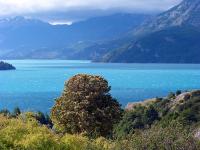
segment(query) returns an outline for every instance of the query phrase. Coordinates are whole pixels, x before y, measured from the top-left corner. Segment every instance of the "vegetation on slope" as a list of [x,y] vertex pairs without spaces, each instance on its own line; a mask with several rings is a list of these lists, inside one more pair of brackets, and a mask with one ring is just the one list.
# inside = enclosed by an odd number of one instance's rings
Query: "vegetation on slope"
[[54,133],[54,131],[46,126],[41,124],[33,117],[33,113],[29,112],[20,115],[16,118],[11,118],[7,116],[0,115],[0,149],[3,150],[11,149],[18,150],[90,150],[98,150],[107,149],[107,147],[111,147],[112,146],[111,142],[107,140],[104,138],[100,138],[93,140],[91,140],[87,137],[79,135],[73,135],[65,134],[61,135]]

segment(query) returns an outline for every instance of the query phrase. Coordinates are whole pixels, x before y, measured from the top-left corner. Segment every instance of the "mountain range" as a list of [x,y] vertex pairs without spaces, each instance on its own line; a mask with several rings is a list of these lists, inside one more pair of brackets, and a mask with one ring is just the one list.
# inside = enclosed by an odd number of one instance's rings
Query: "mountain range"
[[20,17],[8,18],[0,20],[0,58],[5,59],[83,59],[88,59],[96,62],[133,63],[200,63],[200,0],[183,0],[181,3],[165,12],[157,15],[133,14],[117,14],[92,18],[74,23],[71,25],[53,25],[37,20]]
[[22,59],[33,58],[40,59],[38,58],[47,59],[77,59],[77,58],[81,59],[85,58],[79,55],[79,51],[84,50],[84,48],[92,45],[97,43],[101,43],[105,41],[117,38],[124,35],[127,32],[137,27],[146,19],[147,19],[148,15],[138,14],[114,14],[114,15],[98,17],[74,23],[71,25],[52,25],[48,23],[43,22],[39,20],[32,19],[28,19],[23,17],[17,17],[1,19],[0,22],[0,58],[7,59]]
[[183,0],[180,4],[163,13],[160,14],[152,19],[147,21],[142,25],[136,29],[132,30],[129,35],[133,40],[125,43],[119,47],[115,49],[109,49],[106,54],[105,52],[98,61],[111,62],[141,63],[200,63],[200,4],[200,0]]

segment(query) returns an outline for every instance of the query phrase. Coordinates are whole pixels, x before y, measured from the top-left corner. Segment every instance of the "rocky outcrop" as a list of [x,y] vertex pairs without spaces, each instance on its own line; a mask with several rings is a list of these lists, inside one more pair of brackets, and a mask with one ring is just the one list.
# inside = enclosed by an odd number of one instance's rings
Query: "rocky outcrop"
[[127,104],[126,109],[127,110],[133,110],[135,107],[140,106],[147,106],[153,104],[155,101],[156,103],[157,98],[152,98],[154,99],[148,99],[144,101],[138,102],[131,102]]
[[200,139],[200,128],[198,128],[195,133],[194,137],[198,139],[199,141]]
[[187,92],[183,93],[175,97],[175,99],[171,99],[170,106],[168,106],[172,109],[170,110],[173,110],[179,106],[183,105],[183,104],[189,100],[189,99],[193,97],[200,96],[200,90],[193,90],[195,91]]
[[[167,99],[169,100],[168,107],[171,111],[175,110],[178,106],[180,106],[184,104],[193,97],[200,97],[200,90],[192,90],[194,91],[186,92],[185,92],[172,98],[168,98],[168,97],[161,98],[161,101],[163,98],[163,100]],[[137,102],[132,102],[128,103],[126,107],[125,106],[126,110],[133,110],[135,107],[140,105],[141,106],[147,106],[152,104],[156,102],[157,102],[158,99],[156,98],[151,98],[153,99],[148,99],[143,101]]]

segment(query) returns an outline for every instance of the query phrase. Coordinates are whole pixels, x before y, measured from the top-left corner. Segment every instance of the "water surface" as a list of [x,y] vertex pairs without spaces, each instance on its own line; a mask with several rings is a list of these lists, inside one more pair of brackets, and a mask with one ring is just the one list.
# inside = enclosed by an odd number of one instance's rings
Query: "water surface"
[[81,73],[85,73],[97,75],[100,75],[107,79],[112,87],[111,94],[118,99],[124,107],[129,102],[136,101],[140,101],[147,98],[159,97],[167,95],[171,91],[181,90],[200,89],[200,65],[186,64],[115,64],[93,63],[89,61],[78,61],[56,60],[8,60],[7,62],[11,63],[18,69],[13,71],[0,71],[0,109],[5,108],[12,109],[17,106],[24,110],[49,112],[54,103],[54,99],[60,95],[63,89],[64,81],[76,74]]

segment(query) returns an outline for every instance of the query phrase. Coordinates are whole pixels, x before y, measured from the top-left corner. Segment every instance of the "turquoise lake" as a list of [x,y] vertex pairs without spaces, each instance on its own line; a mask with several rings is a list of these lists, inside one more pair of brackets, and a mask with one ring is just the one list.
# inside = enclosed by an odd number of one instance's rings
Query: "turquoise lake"
[[26,111],[36,111],[49,112],[54,103],[54,99],[60,95],[63,89],[65,81],[74,75],[80,73],[85,73],[89,74],[100,75],[107,79],[112,87],[111,93],[113,97],[117,98],[124,107],[128,102],[139,101],[149,98],[165,96],[170,92],[174,92],[177,90],[183,90],[200,89],[200,65],[186,64],[115,64],[93,63],[89,61],[79,61],[57,60],[8,60],[7,62],[11,63],[18,69],[14,71],[0,71],[0,109],[7,108],[11,110],[17,106]]

